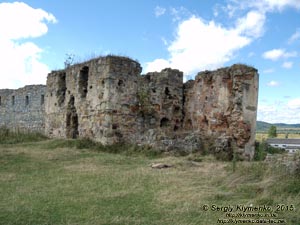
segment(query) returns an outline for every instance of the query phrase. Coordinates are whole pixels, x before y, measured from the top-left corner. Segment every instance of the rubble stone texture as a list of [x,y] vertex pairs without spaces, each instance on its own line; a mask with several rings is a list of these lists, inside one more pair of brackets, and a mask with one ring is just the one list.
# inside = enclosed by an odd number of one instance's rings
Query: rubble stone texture
[[12,130],[21,131],[31,131],[44,132],[44,124],[45,112],[44,108],[45,102],[46,85],[29,85],[22,88],[16,90],[8,89],[0,89],[0,127],[4,126]]
[[[258,74],[256,69],[241,64],[213,71],[207,71],[199,73],[194,80],[183,83],[183,75],[181,71],[168,68],[161,71],[141,75],[142,68],[138,62],[125,57],[108,56],[98,58],[79,64],[71,66],[63,70],[50,72],[47,79],[47,90],[45,96],[45,134],[51,137],[66,138],[89,138],[104,144],[129,143],[154,147],[166,151],[190,152],[197,151],[210,151],[223,158],[231,159],[235,152],[239,158],[248,160],[253,158],[254,150],[258,89]],[[1,110],[1,123],[11,121]],[[11,98],[12,94],[2,95],[0,91],[1,100],[5,98]],[[37,89],[44,90],[42,86],[37,86]],[[2,109],[11,108],[6,105]],[[17,115],[20,111],[13,115]]]

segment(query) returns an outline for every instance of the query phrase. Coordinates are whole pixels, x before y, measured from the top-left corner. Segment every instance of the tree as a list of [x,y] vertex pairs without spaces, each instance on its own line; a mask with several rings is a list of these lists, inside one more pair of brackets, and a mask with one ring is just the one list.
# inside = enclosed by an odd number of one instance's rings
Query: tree
[[272,125],[269,129],[268,133],[268,137],[270,138],[274,138],[277,137],[277,130],[276,126]]

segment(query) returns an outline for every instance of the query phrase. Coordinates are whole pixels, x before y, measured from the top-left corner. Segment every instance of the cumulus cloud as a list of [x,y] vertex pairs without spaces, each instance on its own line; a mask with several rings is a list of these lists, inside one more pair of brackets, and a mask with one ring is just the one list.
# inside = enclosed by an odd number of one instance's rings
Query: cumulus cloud
[[165,14],[166,10],[165,8],[158,6],[156,6],[154,10],[154,13],[156,17],[159,17]]
[[283,68],[289,69],[293,67],[293,62],[284,62],[282,65]]
[[22,2],[16,2],[12,3],[0,3],[0,24],[1,32],[0,37],[6,39],[14,40],[22,38],[38,37],[47,33],[48,29],[46,23],[50,22],[54,23],[57,22],[55,18],[52,14],[48,13],[41,9],[35,9]]
[[[260,10],[258,7],[254,8],[253,7],[243,15],[235,19],[234,26],[230,27],[217,23],[213,20],[207,21],[200,17],[186,12],[185,8],[178,8],[180,9],[171,8],[171,14],[175,19],[175,21],[180,21],[176,30],[174,40],[167,43],[166,44],[169,55],[167,58],[159,58],[145,64],[145,72],[149,72],[154,70],[159,71],[165,67],[177,68],[183,71],[186,77],[202,70],[210,69],[214,69],[223,65],[234,58],[240,49],[248,45],[254,40],[260,37],[264,34],[264,27],[266,20],[265,12]],[[188,15],[188,19],[182,19],[180,15]],[[234,10],[234,7],[228,5],[228,10]],[[217,9],[215,9],[216,14],[218,14]]]
[[233,58],[236,51],[250,43],[251,39],[243,35],[236,29],[228,29],[212,21],[207,22],[200,18],[195,16],[193,16],[188,19],[180,23],[178,27],[175,40],[170,43],[168,49],[170,56],[168,59],[157,59],[151,62],[146,63],[146,72],[153,71],[159,71],[166,67],[178,68],[184,72],[186,76],[204,69],[214,69],[221,66],[226,62]]
[[35,9],[22,2],[16,2],[12,3],[0,3],[0,59],[2,63],[1,69],[0,88],[16,88],[28,84],[45,83],[47,74],[49,71],[49,67],[40,61],[43,50],[34,43],[30,41],[26,41],[26,38],[35,38],[46,34],[48,30],[47,23],[55,23],[57,22],[54,16],[41,9]]
[[[159,71],[165,67],[170,67],[179,69],[183,71],[186,77],[201,70],[212,69],[222,66],[227,62],[231,60],[237,55],[239,50],[250,44],[254,40],[262,36],[265,32],[266,14],[272,11],[279,11],[288,7],[299,8],[299,0],[289,0],[279,1],[273,0],[251,1],[238,1],[232,0],[229,5],[224,6],[218,5],[214,9],[214,15],[218,17],[220,9],[224,10],[234,22],[232,27],[217,23],[213,20],[207,21],[200,17],[186,12],[185,8],[171,8],[171,15],[173,15],[175,21],[179,21],[173,41],[169,41],[166,46],[169,54],[168,58],[159,58],[145,64],[145,72],[155,71]],[[264,53],[263,57],[274,61],[280,58],[288,58],[297,56],[297,52],[287,52],[283,49],[274,49]],[[184,20],[181,15],[185,15]]]
[[147,68],[146,67],[146,72],[152,72],[156,71],[158,72],[162,70],[164,68],[166,68],[170,67],[170,62],[164,59],[155,59],[155,60],[146,64]]
[[274,81],[270,81],[268,84],[267,82],[267,86],[274,87],[279,86],[279,82],[272,80]]
[[297,56],[297,52],[293,51],[292,52],[288,52],[284,49],[272,49],[274,50],[270,50],[263,53],[262,57],[266,59],[271,59],[269,60],[275,61],[281,58],[288,58],[295,57]]

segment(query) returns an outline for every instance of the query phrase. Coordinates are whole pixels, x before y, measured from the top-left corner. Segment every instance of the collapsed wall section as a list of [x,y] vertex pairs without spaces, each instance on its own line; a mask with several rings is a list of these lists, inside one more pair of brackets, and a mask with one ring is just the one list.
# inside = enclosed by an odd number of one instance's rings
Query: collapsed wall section
[[215,71],[207,71],[199,73],[196,77],[194,81],[190,81],[185,84],[185,103],[184,108],[185,116],[183,126],[183,130],[191,130],[191,132],[198,132],[208,144],[216,154],[220,154],[230,158],[233,156],[233,150],[242,158],[247,159],[252,159],[254,154],[257,104],[258,94],[258,74],[256,69],[243,65],[234,65],[230,67],[219,69]]
[[183,73],[178,70],[168,68],[158,72],[148,73],[145,75],[139,76],[137,93],[138,103],[136,110],[136,122],[137,132],[131,134],[131,140],[135,140],[135,143],[142,144],[146,144],[151,146],[160,147],[160,142],[175,134],[182,127],[183,111]]
[[45,103],[45,99],[46,85],[29,85],[22,88],[16,89],[0,89],[0,127],[3,126],[16,131],[35,131],[44,133],[44,118],[45,108],[44,110]]

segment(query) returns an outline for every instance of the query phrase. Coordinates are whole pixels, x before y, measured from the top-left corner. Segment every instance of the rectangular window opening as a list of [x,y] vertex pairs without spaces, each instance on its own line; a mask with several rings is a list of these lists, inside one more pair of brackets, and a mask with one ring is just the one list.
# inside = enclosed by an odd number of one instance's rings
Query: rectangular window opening
[[15,96],[12,96],[12,105],[15,105]]
[[59,74],[57,83],[57,87],[58,87],[56,92],[56,96],[58,101],[58,105],[61,106],[64,104],[65,100],[66,90],[67,90],[66,85],[66,73],[63,73]]
[[28,106],[29,104],[29,96],[26,96],[25,101],[25,105]]
[[79,92],[81,96],[81,98],[86,98],[88,90],[88,86],[89,72],[89,68],[90,67],[86,66],[81,69],[83,70],[80,70],[78,85],[79,85]]

